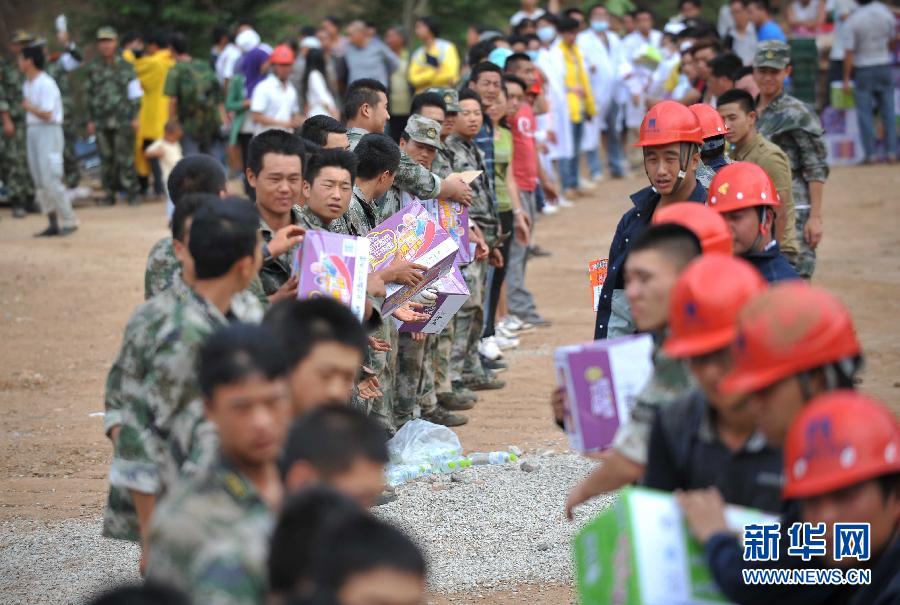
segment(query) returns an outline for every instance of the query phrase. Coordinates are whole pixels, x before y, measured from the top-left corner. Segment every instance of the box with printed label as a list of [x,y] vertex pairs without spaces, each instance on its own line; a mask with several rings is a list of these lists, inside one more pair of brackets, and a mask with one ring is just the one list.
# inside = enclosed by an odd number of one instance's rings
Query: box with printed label
[[298,299],[306,299],[318,296],[330,296],[347,305],[362,322],[364,314],[369,263],[369,239],[349,236],[322,231],[308,231],[297,250],[294,260],[294,272],[299,276],[298,291]]
[[[708,605],[728,602],[717,587],[706,564],[702,545],[690,535],[681,511],[672,493],[642,488],[624,488],[615,503],[584,526],[572,540],[579,601],[582,605],[620,604],[625,605]],[[729,528],[739,535],[747,524],[776,522],[776,516],[758,510],[726,505],[726,520]]]
[[469,297],[470,293],[463,276],[458,267],[453,267],[452,271],[432,284],[432,288],[436,290],[437,299],[420,311],[430,316],[427,321],[417,322],[403,322],[395,320],[400,332],[420,332],[428,334],[436,334],[442,331]]
[[405,286],[393,283],[386,284],[387,295],[381,310],[382,315],[389,315],[425,287],[446,274],[452,269],[459,249],[452,237],[440,226],[435,218],[419,202],[412,202],[377,226],[367,235],[370,245],[370,272],[385,268],[398,258],[418,264],[426,267],[424,279],[417,287]]
[[423,203],[430,213],[437,219],[440,226],[447,231],[459,247],[459,252],[456,260],[458,264],[465,264],[471,262],[470,248],[468,208],[461,203],[448,200],[428,200]]
[[566,388],[565,423],[566,431],[572,448],[583,453],[601,451],[609,447],[619,426],[628,421],[631,408],[636,397],[647,383],[653,371],[652,356],[653,343],[651,335],[643,334],[613,339],[602,340],[584,344],[561,347],[556,350],[555,359],[559,385]]

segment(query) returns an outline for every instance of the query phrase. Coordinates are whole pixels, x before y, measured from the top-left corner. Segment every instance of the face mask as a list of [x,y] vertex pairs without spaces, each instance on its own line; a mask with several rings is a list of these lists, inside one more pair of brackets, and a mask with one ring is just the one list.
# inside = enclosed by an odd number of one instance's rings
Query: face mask
[[608,31],[609,27],[609,23],[606,21],[591,21],[591,27],[594,31],[598,33],[602,33]]
[[536,62],[538,59],[539,55],[539,51],[535,50],[529,50],[525,53],[528,55],[532,62]]
[[556,31],[554,27],[550,26],[543,26],[536,29],[536,34],[540,40],[544,43],[549,43],[554,39],[556,35]]

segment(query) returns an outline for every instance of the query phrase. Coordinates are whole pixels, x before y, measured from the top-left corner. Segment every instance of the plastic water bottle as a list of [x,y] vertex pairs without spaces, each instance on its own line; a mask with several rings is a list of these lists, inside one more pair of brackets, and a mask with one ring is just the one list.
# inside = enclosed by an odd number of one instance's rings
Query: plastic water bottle
[[501,451],[493,451],[495,452],[483,453],[472,453],[469,457],[473,465],[497,465],[515,461],[519,458],[514,453]]
[[446,460],[440,463],[431,465],[434,473],[451,473],[468,468],[472,466],[472,461],[467,458],[461,457],[457,457],[456,459]]
[[386,480],[389,485],[396,486],[406,482],[432,473],[431,467],[425,465],[390,465],[386,472]]

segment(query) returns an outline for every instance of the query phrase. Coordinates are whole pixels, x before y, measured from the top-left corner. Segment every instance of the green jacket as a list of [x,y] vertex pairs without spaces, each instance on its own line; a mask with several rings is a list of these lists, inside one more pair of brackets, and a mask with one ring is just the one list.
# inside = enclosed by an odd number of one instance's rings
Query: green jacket
[[249,110],[243,103],[247,100],[245,92],[245,82],[246,78],[243,74],[235,73],[229,82],[225,103],[225,111],[234,113],[234,117],[231,130],[229,137],[229,144],[233,145],[237,144],[237,139],[245,121]]

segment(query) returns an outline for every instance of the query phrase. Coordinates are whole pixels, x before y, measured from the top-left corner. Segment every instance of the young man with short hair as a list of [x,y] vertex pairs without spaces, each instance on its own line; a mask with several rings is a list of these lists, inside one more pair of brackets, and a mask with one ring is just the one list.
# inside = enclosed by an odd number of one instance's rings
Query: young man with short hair
[[301,126],[299,134],[304,140],[312,142],[322,148],[331,149],[349,149],[350,145],[346,127],[333,117],[321,114],[306,119]]
[[743,65],[740,58],[731,53],[725,53],[715,57],[708,62],[709,76],[707,79],[707,87],[711,96],[717,99],[728,91],[734,88],[734,77],[737,72]]
[[758,43],[771,40],[779,41],[786,43],[787,39],[782,29],[778,24],[771,16],[771,8],[769,0],[750,0],[748,4],[748,13],[751,20],[756,29]]
[[277,463],[288,428],[291,413],[289,391],[285,376],[287,364],[273,333],[265,327],[238,324],[221,330],[210,337],[200,350],[198,375],[205,416],[216,428],[219,446],[215,460],[196,478],[181,478],[160,501],[149,531],[150,544],[146,577],[148,581],[164,583],[185,591],[197,602],[261,603],[267,591],[267,562],[268,542],[276,511],[280,509],[284,490]]
[[785,79],[791,74],[790,47],[784,42],[770,41],[759,44],[754,62],[754,76],[761,93],[757,101],[757,116],[756,127],[760,133],[784,150],[790,161],[792,174],[792,196],[794,204],[799,251],[797,258],[797,271],[802,277],[810,279],[815,271],[816,249],[823,235],[823,209],[824,185],[829,173],[823,128],[817,114],[801,101],[785,93],[784,88]]
[[[345,214],[347,230],[350,235],[365,237],[379,222],[379,210],[377,203],[392,186],[400,163],[401,150],[391,138],[384,134],[368,133],[361,138],[354,151],[358,161],[356,179],[348,212]],[[336,223],[331,230],[338,229]]]
[[256,85],[253,89],[249,111],[258,134],[272,128],[280,129],[291,132],[303,122],[296,88],[289,81],[295,58],[293,50],[288,46],[283,44],[274,48],[269,58],[272,71],[267,77]]
[[756,103],[750,93],[736,88],[725,92],[717,101],[717,110],[724,120],[727,127],[726,139],[732,144],[731,157],[737,162],[751,162],[761,167],[773,182],[781,203],[775,222],[776,235],[782,252],[796,269],[796,257],[799,252],[797,241],[796,223],[792,187],[791,165],[787,155],[780,147],[763,136],[756,129],[757,114],[755,109]]
[[483,153],[485,167],[493,189],[495,183],[494,162],[494,126],[486,110],[495,103],[502,86],[502,71],[500,67],[488,61],[483,61],[473,66],[468,81],[468,88],[475,91],[480,97],[484,111],[482,125],[475,139],[475,144]]

